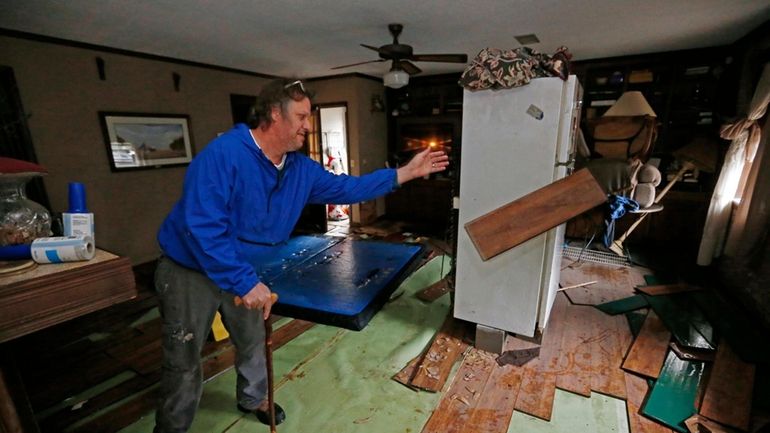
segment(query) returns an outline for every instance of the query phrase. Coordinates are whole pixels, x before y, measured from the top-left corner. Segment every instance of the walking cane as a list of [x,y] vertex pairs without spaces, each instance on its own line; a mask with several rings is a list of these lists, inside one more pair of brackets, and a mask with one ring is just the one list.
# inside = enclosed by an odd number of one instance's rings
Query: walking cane
[[[270,419],[270,433],[276,433],[274,394],[273,372],[272,357],[272,325],[268,316],[268,318],[264,320],[265,332],[265,348],[266,364],[268,384],[268,400]],[[276,303],[278,299],[278,295],[275,293],[271,293],[271,305]],[[239,296],[235,296],[234,300],[235,306],[240,306],[243,302]]]
[[[268,401],[270,417],[270,433],[276,433],[275,413],[274,394],[273,369],[272,360],[272,324],[268,317],[264,322],[265,328],[266,364],[268,383]],[[275,304],[279,296],[275,293],[271,293],[271,304]]]

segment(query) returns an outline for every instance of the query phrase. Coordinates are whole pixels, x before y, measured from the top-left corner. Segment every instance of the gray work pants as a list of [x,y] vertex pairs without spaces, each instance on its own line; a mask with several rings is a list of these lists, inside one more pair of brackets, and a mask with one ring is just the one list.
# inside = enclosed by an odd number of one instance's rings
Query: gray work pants
[[215,313],[218,309],[236,350],[235,366],[237,374],[236,398],[239,404],[248,409],[256,408],[265,398],[267,390],[264,323],[261,310],[248,310],[234,305],[232,294],[222,290],[203,274],[178,265],[164,256],[159,262],[155,277],[155,282],[162,321],[163,355],[160,403],[156,415],[155,433],[182,433],[188,430],[192,422],[202,394],[202,375],[200,354],[211,327]]

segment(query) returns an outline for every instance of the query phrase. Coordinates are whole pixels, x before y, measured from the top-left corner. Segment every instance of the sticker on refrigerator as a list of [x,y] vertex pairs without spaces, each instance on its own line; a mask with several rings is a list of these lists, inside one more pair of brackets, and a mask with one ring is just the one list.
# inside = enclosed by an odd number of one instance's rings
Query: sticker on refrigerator
[[544,116],[544,114],[542,110],[536,106],[534,105],[530,105],[526,112],[531,116],[536,119],[538,120],[542,120]]

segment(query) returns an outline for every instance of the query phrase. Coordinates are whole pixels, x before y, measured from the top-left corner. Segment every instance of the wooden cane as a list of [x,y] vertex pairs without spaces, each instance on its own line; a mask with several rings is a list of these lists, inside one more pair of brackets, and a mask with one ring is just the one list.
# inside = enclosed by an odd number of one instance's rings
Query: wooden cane
[[[269,317],[264,320],[265,332],[265,348],[266,364],[268,384],[268,400],[270,419],[270,433],[276,433],[274,394],[273,372],[272,357],[272,325]],[[275,293],[271,293],[271,305],[275,304],[278,299],[278,295]],[[240,306],[243,302],[242,298],[236,295],[234,302],[236,306]]]
[[[273,370],[272,357],[272,324],[268,318],[264,320],[265,330],[265,338],[266,364],[268,383],[268,401],[270,417],[270,433],[276,433],[275,413],[274,396]],[[278,295],[272,292],[271,297],[271,301],[274,305],[278,298]]]

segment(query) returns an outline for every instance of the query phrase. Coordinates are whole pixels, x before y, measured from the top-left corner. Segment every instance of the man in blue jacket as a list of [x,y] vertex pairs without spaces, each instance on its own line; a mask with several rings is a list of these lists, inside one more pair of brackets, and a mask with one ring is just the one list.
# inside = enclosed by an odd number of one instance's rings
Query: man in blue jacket
[[[163,323],[163,374],[161,384],[161,400],[156,416],[155,433],[186,432],[193,420],[202,392],[200,353],[216,312],[220,311],[236,350],[237,406],[241,411],[254,413],[261,422],[270,424],[264,351],[264,320],[268,318],[272,306],[270,288],[260,281],[253,268],[243,257],[242,247],[246,242],[252,251],[255,244],[268,255],[275,246],[287,240],[306,203],[353,203],[372,199],[390,192],[407,181],[443,170],[448,166],[448,158],[443,152],[421,151],[406,165],[397,169],[382,169],[359,177],[330,174],[319,164],[297,151],[302,147],[310,128],[311,105],[310,96],[301,81],[277,80],[265,86],[259,96],[248,125],[240,124],[214,140],[194,158],[187,171],[181,198],[161,226],[157,237],[163,252],[155,277]],[[275,403],[276,424],[286,419],[284,411]],[[236,296],[242,298],[243,306],[238,307],[233,303]],[[263,310],[261,316],[248,310]]]

